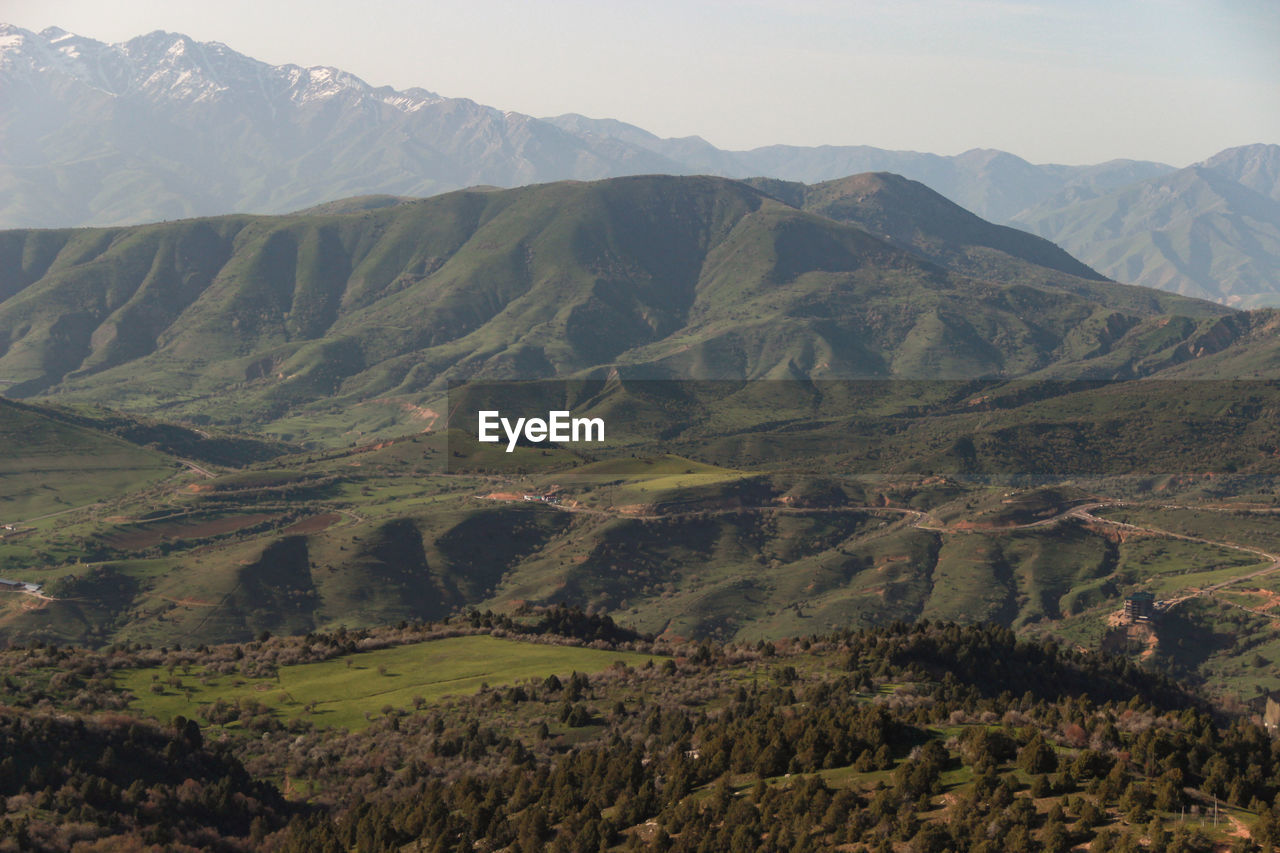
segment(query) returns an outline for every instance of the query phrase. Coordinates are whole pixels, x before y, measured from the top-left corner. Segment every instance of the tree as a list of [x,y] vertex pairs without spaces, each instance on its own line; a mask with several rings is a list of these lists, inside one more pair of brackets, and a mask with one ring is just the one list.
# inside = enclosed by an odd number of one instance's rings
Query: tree
[[1066,853],[1072,846],[1070,835],[1061,820],[1049,820],[1045,824],[1041,834],[1041,845],[1044,853]]
[[1019,751],[1017,762],[1019,768],[1031,774],[1042,774],[1056,772],[1058,765],[1058,761],[1056,753],[1046,741],[1041,733],[1037,732],[1027,744]]
[[912,853],[943,853],[953,847],[953,840],[945,826],[939,823],[930,822],[923,825],[911,840]]

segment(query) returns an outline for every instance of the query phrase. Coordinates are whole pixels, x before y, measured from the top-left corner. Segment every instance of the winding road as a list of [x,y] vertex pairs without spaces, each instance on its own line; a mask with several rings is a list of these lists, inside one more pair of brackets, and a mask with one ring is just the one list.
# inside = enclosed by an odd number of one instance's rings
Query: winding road
[[[1183,534],[1158,528],[1122,522],[1095,514],[1096,510],[1106,507],[1133,505],[1130,501],[1102,500],[1083,503],[1036,521],[1017,524],[986,527],[942,525],[927,512],[901,507],[863,505],[835,507],[790,507],[771,504],[646,515],[589,507],[545,503],[540,505],[565,512],[641,520],[661,520],[697,516],[737,514],[747,512],[796,514],[845,513],[891,513],[912,518],[914,528],[941,534],[975,534],[992,535],[1044,528],[1067,522],[1076,522],[1102,525],[1138,534],[1185,541],[1247,553],[1267,561],[1266,567],[1204,587],[1191,588],[1160,603],[1160,609],[1165,612],[1188,600],[1199,597],[1213,597],[1215,593],[1242,582],[1280,572],[1280,555],[1255,547]],[[1193,507],[1162,505],[1158,509],[1194,509],[1200,511],[1229,511],[1229,508]],[[1224,603],[1270,618],[1279,617],[1224,600]],[[476,495],[480,500],[512,500],[509,498]]]

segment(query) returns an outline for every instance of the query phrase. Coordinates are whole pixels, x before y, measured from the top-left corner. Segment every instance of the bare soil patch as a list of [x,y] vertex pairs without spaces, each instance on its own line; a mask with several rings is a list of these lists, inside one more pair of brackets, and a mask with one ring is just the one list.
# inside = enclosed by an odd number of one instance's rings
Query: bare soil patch
[[129,550],[153,547],[165,541],[181,539],[199,539],[224,535],[280,518],[279,514],[258,513],[247,515],[238,515],[209,519],[181,519],[152,523],[137,523],[121,528],[105,537],[107,543],[113,547]]
[[285,535],[299,535],[320,532],[338,522],[342,516],[338,513],[325,513],[303,519],[284,528],[281,533]]

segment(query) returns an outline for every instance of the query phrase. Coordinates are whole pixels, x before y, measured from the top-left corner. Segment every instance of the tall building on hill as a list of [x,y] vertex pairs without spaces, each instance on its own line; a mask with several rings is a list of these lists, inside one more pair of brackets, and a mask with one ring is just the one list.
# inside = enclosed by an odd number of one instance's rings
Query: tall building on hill
[[1124,616],[1127,621],[1132,622],[1150,620],[1154,614],[1154,595],[1147,591],[1137,591],[1126,597],[1124,604]]

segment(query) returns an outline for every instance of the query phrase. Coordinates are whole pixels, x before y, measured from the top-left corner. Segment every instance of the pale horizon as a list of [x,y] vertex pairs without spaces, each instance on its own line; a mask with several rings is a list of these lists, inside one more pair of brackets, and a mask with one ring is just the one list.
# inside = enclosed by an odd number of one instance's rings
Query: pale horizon
[[1004,150],[1034,163],[1085,164],[1119,159],[1152,160],[1183,167],[1231,146],[1280,142],[1280,6],[1259,1],[1127,0],[1118,3],[963,0],[837,3],[828,0],[627,4],[493,2],[484,4],[381,2],[358,18],[332,2],[177,4],[146,0],[110,7],[81,0],[8,0],[0,4],[0,20],[37,32],[51,26],[112,44],[157,30],[177,31],[199,41],[215,41],[268,64],[328,65],[347,71],[375,86],[415,87],[537,117],[574,113],[623,121],[664,137],[699,136],[722,149],[741,150],[771,145],[872,147],[952,155],[976,148]]

